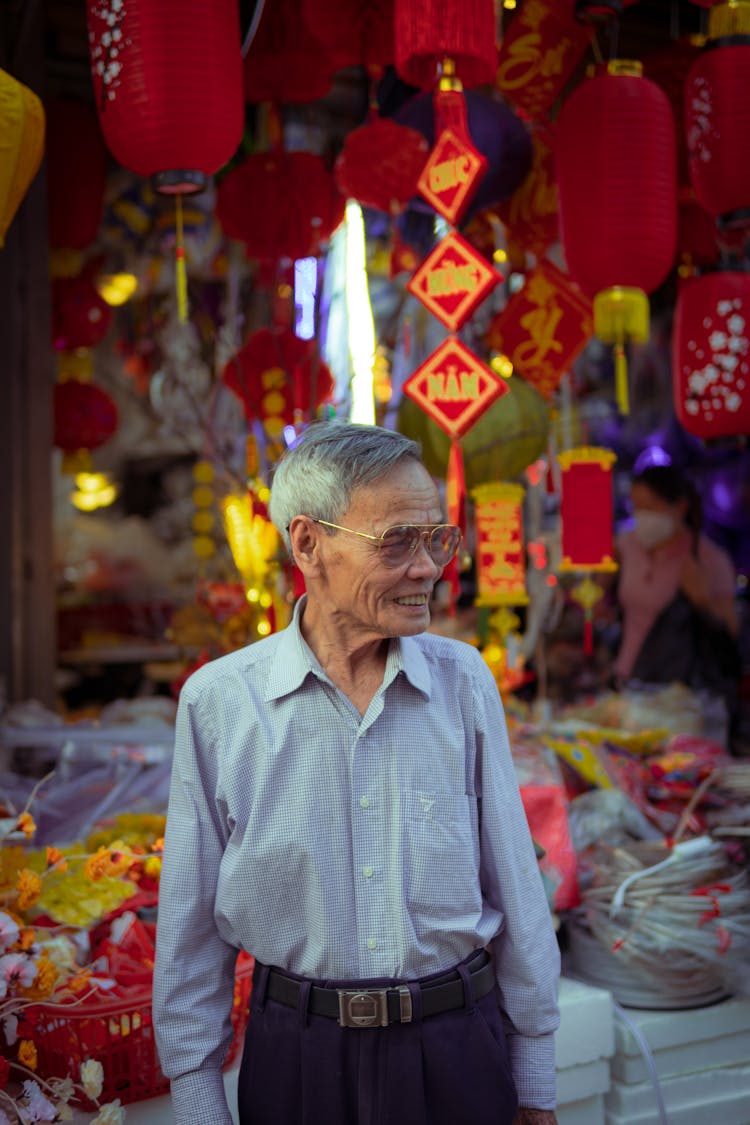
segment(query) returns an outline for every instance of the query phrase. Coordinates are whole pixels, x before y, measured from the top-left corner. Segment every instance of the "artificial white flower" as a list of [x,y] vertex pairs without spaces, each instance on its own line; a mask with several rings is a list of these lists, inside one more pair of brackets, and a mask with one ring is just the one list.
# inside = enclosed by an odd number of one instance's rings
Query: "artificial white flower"
[[88,1059],[81,1066],[80,1075],[81,1083],[88,1097],[92,1099],[96,1099],[100,1096],[103,1086],[103,1069],[102,1065],[98,1060]]

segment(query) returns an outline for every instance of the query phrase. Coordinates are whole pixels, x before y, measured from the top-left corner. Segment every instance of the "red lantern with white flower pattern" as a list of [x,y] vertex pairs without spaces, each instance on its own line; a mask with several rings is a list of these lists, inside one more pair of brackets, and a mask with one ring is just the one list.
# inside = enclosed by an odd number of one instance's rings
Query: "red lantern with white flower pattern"
[[709,13],[709,35],[706,45],[690,69],[685,88],[685,130],[687,135],[689,174],[698,202],[726,228],[750,226],[750,4],[719,3]]
[[673,334],[673,385],[675,412],[680,423],[687,431],[703,439],[750,435],[750,273],[724,270],[687,280],[682,286],[676,305]]

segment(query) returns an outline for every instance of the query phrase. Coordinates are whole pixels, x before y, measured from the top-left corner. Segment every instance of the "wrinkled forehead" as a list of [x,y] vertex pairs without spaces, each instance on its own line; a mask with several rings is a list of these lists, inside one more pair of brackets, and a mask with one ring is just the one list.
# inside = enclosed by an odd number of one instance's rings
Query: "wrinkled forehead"
[[368,484],[360,486],[352,492],[348,512],[359,512],[377,520],[381,527],[406,523],[427,524],[442,522],[442,510],[438,489],[435,482],[421,462],[409,460],[397,465]]

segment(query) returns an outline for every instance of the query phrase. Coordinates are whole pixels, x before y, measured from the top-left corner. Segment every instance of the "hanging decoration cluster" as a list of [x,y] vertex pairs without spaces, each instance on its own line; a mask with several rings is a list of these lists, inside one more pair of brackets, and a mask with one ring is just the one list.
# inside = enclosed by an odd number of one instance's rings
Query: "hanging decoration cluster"
[[210,178],[231,158],[240,142],[244,126],[244,110],[239,8],[238,0],[219,0],[208,5],[200,0],[161,0],[158,4],[143,0],[87,0],[89,50],[96,106],[107,146],[120,164],[139,175],[152,178],[157,191],[176,197],[176,226],[175,267],[178,310],[181,321],[187,318],[187,279],[181,219],[182,197],[205,189]]

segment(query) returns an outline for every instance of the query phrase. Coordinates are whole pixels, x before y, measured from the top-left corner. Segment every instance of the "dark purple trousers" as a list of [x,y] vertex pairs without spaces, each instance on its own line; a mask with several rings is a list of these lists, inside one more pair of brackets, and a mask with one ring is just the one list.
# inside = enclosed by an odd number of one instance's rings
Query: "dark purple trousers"
[[[266,996],[267,967],[257,968],[238,1086],[240,1125],[482,1125],[512,1125],[518,1102],[509,1062],[504,1030],[496,989],[475,1002],[468,972],[463,964],[456,969],[464,982],[465,1008],[421,1018],[419,983],[410,983],[414,1019],[408,1024],[396,1023],[384,1028],[342,1028],[335,1019],[308,1012],[309,985],[334,982],[308,982],[301,989],[298,1010],[282,1005]],[[346,988],[391,986],[392,980],[338,982]]]

